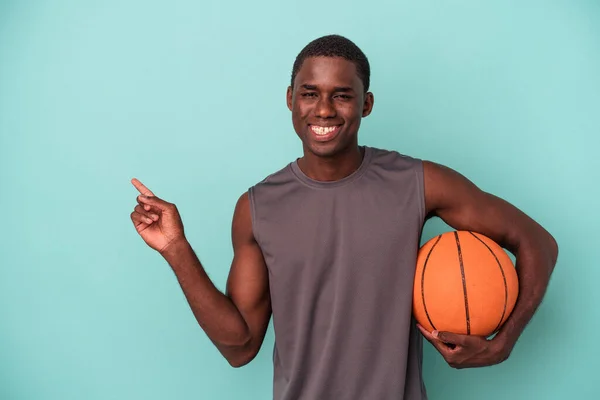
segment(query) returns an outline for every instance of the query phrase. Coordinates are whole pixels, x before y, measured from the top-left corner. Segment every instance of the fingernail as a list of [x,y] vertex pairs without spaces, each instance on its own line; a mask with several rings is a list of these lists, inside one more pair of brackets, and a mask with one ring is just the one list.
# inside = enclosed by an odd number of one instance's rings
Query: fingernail
[[435,330],[432,332],[432,336],[435,338],[439,337],[438,336],[438,332],[439,331]]

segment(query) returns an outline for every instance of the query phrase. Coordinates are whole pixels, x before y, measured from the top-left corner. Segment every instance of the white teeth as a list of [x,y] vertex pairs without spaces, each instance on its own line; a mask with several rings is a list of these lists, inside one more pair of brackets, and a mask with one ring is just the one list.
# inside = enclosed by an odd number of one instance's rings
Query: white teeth
[[324,127],[312,125],[311,127],[314,133],[318,135],[325,135],[332,132],[337,128],[335,127]]

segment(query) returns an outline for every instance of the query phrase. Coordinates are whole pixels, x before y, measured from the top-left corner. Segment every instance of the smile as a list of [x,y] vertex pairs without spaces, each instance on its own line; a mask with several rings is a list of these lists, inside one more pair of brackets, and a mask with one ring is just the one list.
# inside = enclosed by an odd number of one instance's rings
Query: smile
[[314,133],[319,136],[325,136],[334,132],[338,130],[340,126],[334,126],[326,127],[315,125],[311,125],[310,127],[313,132]]
[[319,142],[325,142],[333,140],[336,137],[340,130],[341,125],[333,126],[329,126],[309,125],[314,139]]

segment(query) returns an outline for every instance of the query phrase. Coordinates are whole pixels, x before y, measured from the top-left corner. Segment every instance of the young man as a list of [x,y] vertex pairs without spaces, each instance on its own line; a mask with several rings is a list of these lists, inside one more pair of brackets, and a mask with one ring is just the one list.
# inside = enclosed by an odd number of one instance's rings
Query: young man
[[[149,246],[158,251],[172,267],[200,326],[232,366],[239,367],[251,361],[259,351],[272,313],[275,333],[273,398],[277,400],[306,399],[316,400],[383,399],[423,400],[427,398],[421,374],[422,333],[454,368],[494,365],[506,359],[543,297],[557,257],[557,244],[549,233],[522,212],[496,196],[483,192],[459,173],[440,165],[390,151],[358,145],[357,135],[362,118],[370,114],[375,100],[369,90],[369,62],[361,50],[346,38],[334,35],[315,39],[300,52],[294,64],[287,100],[295,130],[303,145],[303,156],[249,189],[239,199],[234,212],[232,231],[234,254],[225,295],[212,284],[186,238],[176,206],[157,197],[136,178],[132,182],[141,193],[131,217],[137,231]],[[433,215],[441,218],[454,229],[475,231],[486,235],[515,254],[520,280],[520,296],[511,316],[494,339],[426,331],[415,324],[411,314],[414,271],[423,223]]]

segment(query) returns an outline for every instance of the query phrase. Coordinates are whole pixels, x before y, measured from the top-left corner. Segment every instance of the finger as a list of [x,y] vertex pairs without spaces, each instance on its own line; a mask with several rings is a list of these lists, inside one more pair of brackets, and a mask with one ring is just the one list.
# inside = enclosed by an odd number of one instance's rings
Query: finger
[[435,342],[439,342],[439,341],[431,332],[427,331],[424,327],[419,324],[417,324],[417,326],[425,338],[429,341],[433,343]]
[[155,213],[144,210],[141,205],[137,205],[134,209],[134,211],[144,216],[149,218],[154,221],[158,221],[159,217],[159,215],[155,214]]
[[417,326],[427,340],[446,358],[452,353],[452,349],[450,348],[437,338],[431,333],[421,326],[422,325],[417,324]]
[[144,195],[139,195],[136,199],[139,205],[146,211],[152,211],[155,213],[160,213],[160,209],[157,208],[145,203],[141,201],[141,197]]
[[416,325],[417,327],[425,337],[429,339],[432,338],[432,337],[429,331],[428,331],[421,325],[417,323]]
[[141,194],[148,196],[154,196],[153,192],[148,189],[145,185],[141,183],[138,179],[134,178],[131,181],[132,183]]
[[450,344],[463,346],[467,345],[470,337],[469,335],[465,335],[457,334],[450,332],[443,331],[439,332],[437,331],[432,332],[432,336],[436,337],[439,340],[445,343]]
[[154,222],[153,220],[141,214],[134,211],[133,213],[132,211],[131,218],[132,220],[136,226],[136,228],[140,225],[145,225],[144,228],[146,227]]
[[442,342],[434,338],[433,340],[430,340],[430,342],[444,358],[448,363],[451,359],[454,349],[451,348]]
[[156,209],[156,211],[161,212],[168,209],[170,205],[169,203],[154,196],[139,195],[137,198],[138,203],[143,206],[145,210],[151,211],[146,207],[146,205]]

